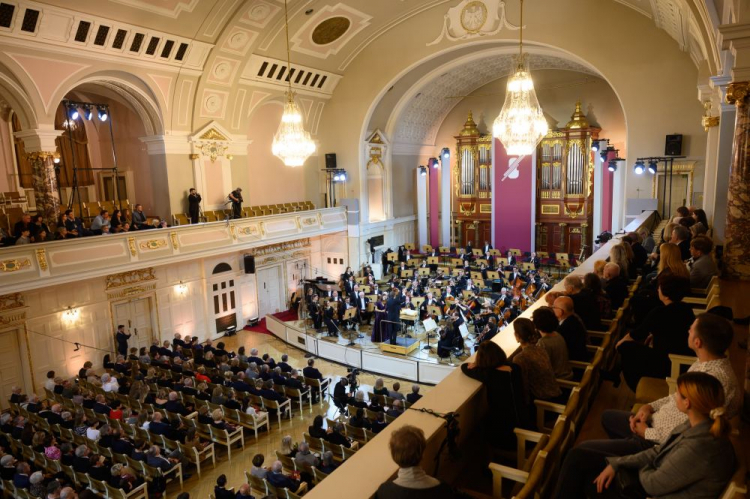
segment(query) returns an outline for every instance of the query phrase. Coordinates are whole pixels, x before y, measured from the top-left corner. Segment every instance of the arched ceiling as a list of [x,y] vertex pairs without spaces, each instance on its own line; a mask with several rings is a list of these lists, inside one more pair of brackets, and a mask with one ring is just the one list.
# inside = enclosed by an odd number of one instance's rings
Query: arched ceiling
[[[493,81],[507,76],[512,73],[515,53],[507,50],[499,54],[497,49],[491,49],[462,59],[448,67],[440,68],[424,78],[406,94],[394,112],[386,129],[387,133],[392,131],[392,142],[400,144],[429,145],[433,144],[440,125],[449,112],[462,97]],[[566,70],[588,76],[598,77],[598,73],[590,68],[563,55],[550,50],[530,48],[526,52],[530,54],[529,65],[531,71],[546,69]]]

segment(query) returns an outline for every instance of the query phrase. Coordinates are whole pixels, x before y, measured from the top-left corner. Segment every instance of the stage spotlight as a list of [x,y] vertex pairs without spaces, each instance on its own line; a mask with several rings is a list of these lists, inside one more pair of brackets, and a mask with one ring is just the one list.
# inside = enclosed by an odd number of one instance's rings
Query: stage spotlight
[[433,169],[438,169],[440,165],[439,166],[439,162],[437,158],[430,158],[431,162],[432,160],[432,165]]
[[68,109],[68,115],[71,120],[76,120],[79,118],[79,114],[78,110],[76,106],[71,104]]
[[658,166],[657,162],[652,160],[652,161],[649,162],[648,169],[649,173],[653,175],[654,174],[656,174]]
[[599,140],[592,140],[591,149],[594,152],[598,152],[599,148]]
[[442,149],[442,156],[444,160],[448,160],[450,157],[450,151],[448,147]]
[[637,175],[640,175],[644,173],[645,169],[644,162],[641,160],[637,160],[634,166],[634,170]]
[[615,160],[610,160],[608,164],[608,170],[611,172],[616,172],[617,168],[617,164]]
[[108,117],[108,112],[106,107],[104,106],[99,106],[98,109],[98,116],[101,122],[102,121],[107,121]]
[[86,120],[92,120],[93,116],[93,111],[91,107],[92,106],[85,106],[84,109],[84,116]]
[[423,177],[427,175],[427,168],[424,166],[419,166],[419,175]]

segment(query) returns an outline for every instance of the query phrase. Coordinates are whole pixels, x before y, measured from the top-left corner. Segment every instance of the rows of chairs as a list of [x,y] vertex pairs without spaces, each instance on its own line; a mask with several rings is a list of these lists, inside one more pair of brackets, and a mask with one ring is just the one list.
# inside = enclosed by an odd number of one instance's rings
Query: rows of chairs
[[[515,482],[511,489],[509,498],[522,499],[548,496],[551,492],[563,458],[575,441],[577,433],[581,429],[598,390],[601,370],[609,368],[615,356],[615,345],[629,320],[631,312],[630,301],[628,297],[612,319],[603,321],[607,331],[587,331],[587,347],[592,356],[590,362],[574,361],[569,362],[577,375],[574,380],[557,380],[563,390],[569,392],[567,403],[561,404],[538,400],[535,401],[537,431],[518,428],[514,430],[517,439],[516,468],[492,462],[489,466],[493,477],[493,497],[502,498],[507,481]],[[641,282],[639,277],[628,289],[631,297]],[[551,416],[557,416],[552,426],[547,426]]]
[[[314,210],[315,206],[312,202],[308,201],[298,202],[268,205],[262,205],[242,208],[242,214],[243,218],[247,218],[301,211]],[[211,222],[222,221],[232,216],[232,209],[204,211],[200,222]],[[173,225],[187,225],[191,224],[189,215],[184,213],[172,214],[173,221]]]

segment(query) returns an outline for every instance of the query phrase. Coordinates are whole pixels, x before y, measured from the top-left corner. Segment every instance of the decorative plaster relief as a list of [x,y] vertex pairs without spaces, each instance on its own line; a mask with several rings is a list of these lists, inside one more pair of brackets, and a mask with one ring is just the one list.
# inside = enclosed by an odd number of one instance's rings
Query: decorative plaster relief
[[176,18],[184,11],[189,13],[193,11],[199,0],[110,0],[110,1],[126,5],[139,10],[143,10],[152,13],[161,15],[172,18]]
[[127,272],[108,275],[105,279],[107,290],[128,285],[140,283],[140,282],[156,280],[156,276],[154,272],[154,268],[151,267]]
[[340,3],[334,6],[326,5],[314,14],[294,35],[291,40],[293,50],[308,55],[324,59],[336,54],[361,31],[370,25],[372,17],[344,4]]
[[203,95],[201,99],[202,104],[200,116],[206,118],[224,119],[226,108],[229,92],[222,91],[211,89],[204,89]]
[[442,31],[435,40],[426,45],[429,46],[437,44],[445,38],[451,42],[485,36],[491,36],[497,34],[504,28],[516,31],[519,27],[508,22],[506,18],[504,0],[462,0],[457,6],[450,8],[445,15]]
[[240,19],[241,22],[260,28],[265,28],[270,21],[281,9],[281,7],[265,0],[255,0]]
[[250,47],[257,37],[258,33],[238,26],[234,26],[229,33],[221,46],[221,50],[227,52],[243,56],[247,53]]
[[223,86],[229,86],[233,81],[240,63],[238,60],[221,57],[216,57],[215,59],[207,80],[211,83]]

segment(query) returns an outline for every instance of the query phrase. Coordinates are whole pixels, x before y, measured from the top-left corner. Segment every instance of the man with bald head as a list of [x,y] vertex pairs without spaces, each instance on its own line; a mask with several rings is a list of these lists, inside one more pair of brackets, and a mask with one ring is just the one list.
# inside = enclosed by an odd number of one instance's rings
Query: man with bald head
[[610,298],[612,310],[616,310],[620,308],[628,295],[628,289],[626,281],[620,278],[620,268],[618,264],[613,262],[608,262],[604,268],[604,272],[603,289],[609,298]]
[[587,361],[589,356],[586,347],[586,328],[581,320],[574,312],[574,306],[573,301],[570,297],[564,296],[560,296],[554,300],[553,307],[554,312],[560,322],[557,331],[565,340],[568,350],[570,360]]

